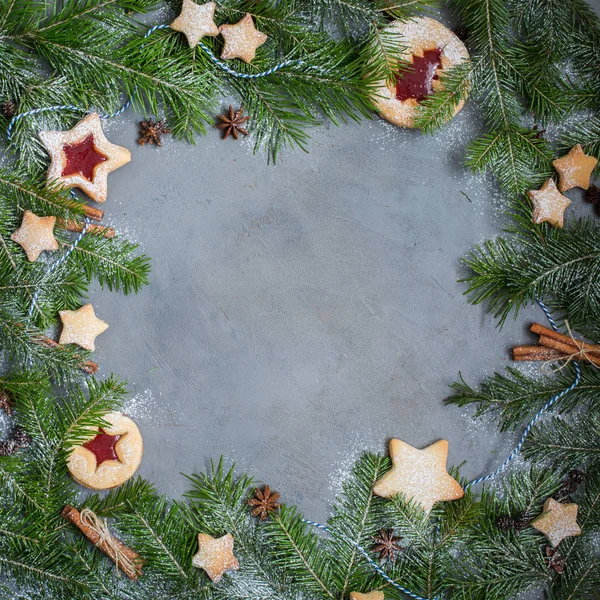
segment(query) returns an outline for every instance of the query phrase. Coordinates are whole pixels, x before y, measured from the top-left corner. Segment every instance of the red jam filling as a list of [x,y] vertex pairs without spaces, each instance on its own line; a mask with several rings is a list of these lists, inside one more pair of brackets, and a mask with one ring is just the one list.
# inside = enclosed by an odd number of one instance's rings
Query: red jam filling
[[82,445],[96,456],[96,466],[99,467],[104,461],[111,460],[120,461],[116,453],[115,446],[117,442],[122,436],[117,434],[113,436],[101,431],[92,439]]
[[413,55],[411,65],[396,77],[396,98],[401,101],[413,98],[420,102],[433,92],[432,82],[437,79],[436,70],[441,67],[441,59],[442,51],[439,47],[432,50],[426,50],[423,57]]
[[66,163],[62,172],[63,177],[79,174],[89,181],[93,181],[95,169],[97,165],[107,160],[107,157],[98,151],[94,144],[93,134],[90,134],[82,141],[76,144],[62,146],[66,159]]

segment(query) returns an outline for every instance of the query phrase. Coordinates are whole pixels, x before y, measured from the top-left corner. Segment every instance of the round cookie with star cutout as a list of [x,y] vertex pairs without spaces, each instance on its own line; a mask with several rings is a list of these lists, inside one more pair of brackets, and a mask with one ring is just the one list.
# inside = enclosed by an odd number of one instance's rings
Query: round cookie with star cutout
[[80,445],[73,448],[67,460],[67,467],[74,480],[86,487],[96,490],[109,489],[119,486],[132,477],[140,464],[143,452],[143,442],[139,429],[133,420],[121,413],[114,412],[106,414],[103,418],[110,425],[100,428],[91,428],[89,439]]
[[[444,88],[440,80],[441,74],[469,59],[469,53],[463,42],[450,30],[437,21],[428,17],[420,17],[403,22],[395,21],[386,26],[383,31],[385,35],[397,38],[398,45],[402,50],[398,58],[409,63],[407,68],[397,74],[393,81],[382,80],[378,85],[374,99],[378,110],[382,117],[399,127],[414,128],[418,108],[421,102],[434,92]],[[465,100],[461,100],[455,107],[454,116],[464,107]]]

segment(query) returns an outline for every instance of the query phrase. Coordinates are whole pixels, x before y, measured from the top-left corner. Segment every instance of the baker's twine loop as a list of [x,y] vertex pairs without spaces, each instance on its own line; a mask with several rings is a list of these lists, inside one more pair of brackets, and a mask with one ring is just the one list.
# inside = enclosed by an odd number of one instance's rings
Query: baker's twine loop
[[113,555],[117,574],[120,577],[120,566],[123,571],[131,572],[135,572],[138,567],[138,562],[123,552],[122,546],[110,532],[106,519],[99,518],[91,509],[85,508],[80,512],[80,517],[82,524],[95,532],[99,537],[98,541],[94,545],[98,547],[103,546],[110,549]]

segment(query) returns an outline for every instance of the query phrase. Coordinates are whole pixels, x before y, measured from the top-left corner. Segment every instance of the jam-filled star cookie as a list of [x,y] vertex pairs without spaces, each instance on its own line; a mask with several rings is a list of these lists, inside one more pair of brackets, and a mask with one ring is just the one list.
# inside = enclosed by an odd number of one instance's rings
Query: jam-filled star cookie
[[63,189],[77,187],[87,194],[94,201],[105,202],[107,195],[107,175],[130,161],[131,157],[129,150],[108,141],[103,132],[99,115],[95,113],[90,113],[69,131],[40,131],[39,136],[50,157],[51,161],[47,174],[48,181],[53,182]]
[[193,557],[192,562],[195,567],[203,569],[214,583],[219,583],[226,570],[239,570],[239,563],[233,553],[234,538],[231,534],[227,534],[219,538],[214,538],[208,534],[200,533],[198,536],[198,551]]
[[73,479],[82,485],[92,489],[99,490],[117,487],[132,477],[141,462],[143,451],[143,442],[138,427],[132,419],[120,413],[113,412],[106,414],[103,418],[110,425],[102,428],[95,427],[90,429],[90,437],[82,444],[73,448],[67,460],[67,467]]
[[[439,75],[469,59],[469,54],[464,44],[453,32],[437,21],[427,17],[421,17],[402,22],[396,20],[384,28],[384,34],[397,37],[399,46],[404,49],[398,57],[410,63],[410,67],[397,75],[394,81],[380,81],[374,99],[378,110],[382,117],[397,126],[411,128],[415,127],[415,118],[420,103],[431,94],[443,88]],[[454,114],[458,113],[464,105],[464,99],[456,105]]]
[[33,262],[37,260],[43,251],[49,251],[58,250],[59,246],[53,232],[56,221],[56,217],[52,216],[43,217],[39,217],[29,210],[25,210],[22,221],[21,226],[11,235],[10,239],[21,246],[24,250],[29,261]]

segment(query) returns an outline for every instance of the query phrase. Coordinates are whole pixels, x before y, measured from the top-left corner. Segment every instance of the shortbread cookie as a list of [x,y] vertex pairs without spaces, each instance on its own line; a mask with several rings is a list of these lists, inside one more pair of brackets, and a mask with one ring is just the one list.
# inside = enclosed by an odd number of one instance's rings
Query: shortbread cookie
[[225,59],[240,58],[249,64],[255,57],[257,48],[264,44],[267,39],[267,35],[257,30],[255,27],[252,16],[248,12],[238,23],[222,25],[219,30],[225,40],[221,58]]
[[53,232],[56,220],[55,216],[39,217],[27,209],[24,213],[21,225],[11,236],[10,239],[21,246],[24,250],[29,261],[33,262],[37,260],[43,251],[49,251],[58,250],[59,246]]
[[106,330],[110,326],[96,316],[92,305],[89,303],[76,310],[63,310],[59,312],[63,327],[59,341],[60,344],[76,344],[83,348],[91,351],[95,351],[95,338]]
[[548,498],[544,505],[542,514],[531,523],[531,527],[544,534],[553,547],[557,547],[565,538],[581,535],[581,528],[577,523],[578,505],[574,503],[562,503],[558,502],[552,498]]
[[68,469],[75,481],[89,488],[99,490],[117,487],[132,477],[140,464],[143,452],[143,443],[141,435],[137,426],[133,420],[123,414],[114,412],[106,414],[103,418],[109,423],[108,427],[90,429],[90,437],[86,442],[73,448],[67,460]]
[[232,534],[227,534],[219,538],[214,538],[208,534],[200,533],[198,536],[198,551],[193,557],[192,562],[195,567],[203,569],[214,583],[219,583],[226,570],[239,570],[239,563],[233,553],[233,548],[234,540]]
[[[415,127],[415,119],[419,103],[432,93],[443,88],[439,78],[441,73],[450,69],[469,59],[469,54],[464,44],[453,32],[437,21],[426,16],[409,20],[405,22],[395,21],[384,28],[384,33],[398,36],[398,45],[405,49],[398,57],[411,63],[411,68],[397,75],[396,80],[391,82],[381,81],[377,89],[375,99],[378,110],[383,118],[398,126],[411,128]],[[463,99],[456,107],[454,114],[459,112],[465,103]]]
[[568,154],[553,161],[553,165],[559,174],[559,181],[558,188],[560,192],[564,192],[576,187],[579,187],[585,190],[589,188],[592,173],[596,167],[598,160],[593,156],[585,154],[580,144],[577,144],[570,150]]
[[187,39],[190,48],[195,48],[204,36],[215,36],[219,35],[219,30],[214,21],[215,10],[217,6],[215,2],[210,2],[198,5],[192,0],[183,0],[181,11],[179,16],[172,22],[170,26],[173,30],[184,33]]
[[375,484],[373,490],[376,495],[387,498],[402,494],[406,500],[413,501],[420,505],[425,512],[429,513],[435,504],[440,501],[448,501],[461,498],[464,494],[463,487],[446,471],[446,464],[448,452],[448,444],[447,440],[441,440],[421,450],[413,447],[398,439],[391,439],[390,444],[390,455],[392,462],[392,469]]
[[39,136],[51,159],[51,163],[47,173],[47,180],[63,189],[77,187],[87,194],[93,201],[104,202],[107,197],[107,180],[108,174],[130,161],[131,157],[129,150],[108,141],[103,133],[99,116],[95,113],[90,113],[69,131],[40,131]]
[[532,219],[535,224],[540,224],[543,222],[547,222],[555,227],[562,228],[564,223],[564,213],[567,207],[572,203],[570,199],[560,193],[553,179],[549,178],[539,190],[531,190],[527,192],[533,206]]
[[372,591],[368,593],[350,592],[350,600],[384,600],[384,593],[380,591]]

